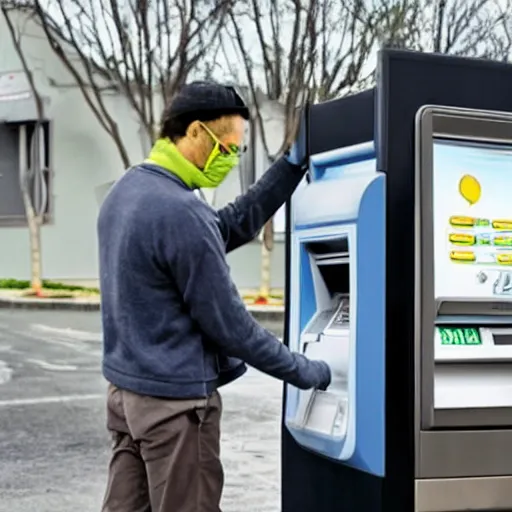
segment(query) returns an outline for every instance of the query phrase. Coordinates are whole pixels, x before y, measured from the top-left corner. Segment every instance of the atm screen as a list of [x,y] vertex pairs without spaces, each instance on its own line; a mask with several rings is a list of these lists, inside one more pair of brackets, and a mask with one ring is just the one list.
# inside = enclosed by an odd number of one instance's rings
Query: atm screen
[[434,282],[436,298],[456,298],[512,300],[512,201],[511,197],[512,183],[512,146],[473,144],[466,142],[435,140],[433,151],[433,204],[434,226]]

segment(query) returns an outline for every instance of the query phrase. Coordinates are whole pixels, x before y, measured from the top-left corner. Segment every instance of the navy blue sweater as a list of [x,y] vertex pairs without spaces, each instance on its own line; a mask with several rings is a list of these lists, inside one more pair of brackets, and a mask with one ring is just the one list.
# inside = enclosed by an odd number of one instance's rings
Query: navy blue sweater
[[328,365],[293,353],[269,332],[258,324],[247,310],[231,278],[225,254],[253,239],[260,229],[291,194],[302,178],[302,171],[280,159],[248,192],[218,212],[201,200],[179,179],[160,167],[146,164],[131,169],[116,183],[104,201],[99,215],[98,226],[104,345],[103,371],[106,379],[118,387],[145,395],[176,398],[203,397],[246,372],[242,360],[268,374],[302,388],[325,387],[331,381]]

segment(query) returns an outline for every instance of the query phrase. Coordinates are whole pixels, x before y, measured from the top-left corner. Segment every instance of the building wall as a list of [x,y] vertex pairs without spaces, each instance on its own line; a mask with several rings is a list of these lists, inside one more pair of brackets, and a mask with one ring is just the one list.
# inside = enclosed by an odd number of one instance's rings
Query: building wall
[[[257,290],[260,283],[260,278],[261,246],[258,242],[254,242],[238,249],[228,256],[228,262],[230,265],[233,278],[239,289],[246,290]],[[271,259],[271,281],[272,287],[276,290],[284,290],[284,264],[285,250],[283,241],[275,243]]]
[[[20,17],[13,20],[20,34],[21,45],[34,76],[39,93],[45,97],[45,115],[51,122],[51,169],[53,173],[52,201],[53,207],[53,222],[42,227],[42,267],[44,279],[74,282],[96,282],[98,277],[96,229],[96,220],[98,212],[96,188],[121,176],[124,170],[115,145],[97,121],[69,73],[54,54],[37,25]],[[28,231],[26,227],[0,227],[0,277],[27,279],[30,271]],[[106,105],[117,121],[133,162],[139,161],[144,155],[139,126],[126,100],[121,96],[110,95],[105,98]],[[230,254],[228,258],[236,284],[241,288],[257,288],[259,283],[261,245],[257,241]],[[19,71],[22,67],[10,38],[4,19],[0,15],[0,72]],[[216,193],[213,203],[220,207],[241,192],[237,173],[232,173],[231,178]],[[284,261],[282,242],[277,242],[273,257],[273,286],[282,288]]]

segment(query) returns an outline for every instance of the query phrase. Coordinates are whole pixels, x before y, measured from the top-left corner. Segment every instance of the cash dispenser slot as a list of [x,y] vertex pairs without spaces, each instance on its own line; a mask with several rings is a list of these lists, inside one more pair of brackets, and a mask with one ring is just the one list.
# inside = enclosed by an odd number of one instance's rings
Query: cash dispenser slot
[[307,243],[306,247],[308,251],[315,259],[318,265],[334,265],[338,264],[349,263],[349,246],[348,237],[343,237],[339,239],[324,241],[318,241]]
[[303,330],[300,337],[303,352],[310,358],[324,360],[330,365],[333,375],[331,384],[326,391],[310,390],[300,392],[295,424],[299,428],[332,438],[344,437],[347,429],[348,405],[348,376],[350,361],[350,275],[349,236],[342,236],[335,239],[311,241],[304,244],[310,262],[317,304],[316,312]]
[[480,428],[478,427],[495,428],[512,425],[512,328],[489,324],[484,326],[462,324],[456,325],[442,325],[442,317],[437,323],[435,334],[434,397],[434,429]]
[[320,341],[322,336],[332,334],[349,327],[350,272],[348,235],[334,240],[325,240],[306,243],[305,248],[310,259],[317,305],[317,311],[306,327],[301,335],[301,342],[305,344]]
[[508,316],[512,315],[512,302],[486,301],[488,302],[472,301],[438,301],[437,308],[437,314],[442,318],[448,316],[480,316],[484,315],[501,316]]

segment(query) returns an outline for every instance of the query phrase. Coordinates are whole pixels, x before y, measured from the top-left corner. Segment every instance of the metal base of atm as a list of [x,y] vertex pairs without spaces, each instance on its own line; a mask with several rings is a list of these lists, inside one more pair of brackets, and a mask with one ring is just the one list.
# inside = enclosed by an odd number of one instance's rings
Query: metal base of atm
[[494,511],[512,511],[512,476],[504,477],[461,478],[451,479],[432,479],[415,481],[415,512],[433,512]]

